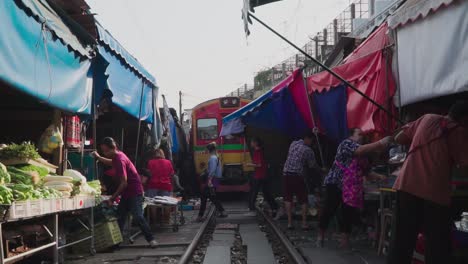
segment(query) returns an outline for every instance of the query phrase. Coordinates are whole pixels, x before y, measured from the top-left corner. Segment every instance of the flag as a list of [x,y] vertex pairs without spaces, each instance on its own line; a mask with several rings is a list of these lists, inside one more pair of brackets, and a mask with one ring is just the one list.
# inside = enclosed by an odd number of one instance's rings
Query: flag
[[249,12],[254,12],[255,7],[267,4],[274,2],[280,1],[282,0],[243,0],[242,18],[243,20],[244,25],[244,29],[246,36],[250,35],[249,24],[253,24],[249,16]]

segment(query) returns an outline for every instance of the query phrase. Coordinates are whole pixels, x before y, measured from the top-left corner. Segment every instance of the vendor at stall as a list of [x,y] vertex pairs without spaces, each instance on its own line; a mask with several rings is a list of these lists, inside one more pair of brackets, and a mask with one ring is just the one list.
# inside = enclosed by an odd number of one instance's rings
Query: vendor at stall
[[107,202],[111,207],[117,197],[122,196],[118,207],[118,221],[120,229],[123,230],[129,213],[131,213],[134,219],[138,224],[147,241],[151,247],[156,247],[157,243],[152,234],[150,228],[143,215],[143,189],[141,179],[134,165],[124,153],[118,150],[116,142],[113,138],[107,137],[102,142],[100,145],[101,150],[105,157],[100,156],[97,152],[92,153],[96,159],[108,166],[112,166],[115,171],[116,177],[118,177],[120,181],[118,188]]
[[171,161],[165,158],[165,155],[162,149],[155,149],[152,159],[148,161],[147,168],[150,174],[149,180],[145,176],[144,181],[146,182],[147,186],[146,196],[150,197],[161,196],[172,196],[173,188],[172,183],[172,179],[175,174],[175,172]]
[[414,122],[407,124],[395,138],[396,143],[409,146],[409,152],[393,188],[396,189],[395,223],[388,260],[389,264],[401,264],[410,263],[416,243],[417,236],[422,231],[425,236],[425,263],[429,264],[436,263],[450,263],[451,240],[450,236],[452,223],[450,211],[451,189],[451,170],[454,165],[468,165],[468,101],[461,101],[452,106],[447,116],[428,114],[423,116]]
[[324,183],[326,190],[324,207],[320,218],[318,242],[319,246],[323,246],[325,233],[332,218],[339,209],[341,210],[341,216],[339,219],[340,231],[343,235],[340,243],[342,248],[348,248],[353,219],[357,218],[358,211],[363,205],[363,177],[371,177],[375,179],[383,179],[383,176],[373,173],[367,173],[369,164],[365,164],[369,155],[376,152],[380,152],[386,150],[392,138],[387,137],[373,143],[367,144],[363,144],[363,131],[358,128],[354,128],[349,131],[350,136],[341,143],[338,148],[334,163],[329,173],[325,178]]

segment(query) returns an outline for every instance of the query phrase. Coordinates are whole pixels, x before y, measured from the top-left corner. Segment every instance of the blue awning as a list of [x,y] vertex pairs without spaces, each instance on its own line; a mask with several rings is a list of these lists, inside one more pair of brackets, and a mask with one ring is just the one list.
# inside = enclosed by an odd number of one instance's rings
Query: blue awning
[[[152,84],[147,82],[146,80],[139,77],[131,70],[125,66],[119,58],[107,48],[99,44],[98,49],[99,53],[109,64],[105,72],[107,79],[107,87],[112,93],[112,102],[130,115],[136,118],[140,118],[140,105],[142,101],[141,111],[142,109],[141,120],[151,123],[153,119],[153,104],[152,97],[153,99],[152,89],[154,88]],[[143,101],[142,98],[142,88],[143,90]]]
[[90,58],[93,51],[91,47],[83,45],[80,41],[78,37],[74,35],[70,29],[56,12],[48,3],[46,0],[20,0],[20,5],[22,4],[21,8],[23,8],[26,12],[34,17],[38,23],[43,23],[48,29],[51,32],[58,38],[62,41],[62,43],[82,56]]
[[91,61],[84,57],[77,57],[74,49],[71,53],[69,43],[65,43],[66,39],[56,39],[48,27],[41,24],[27,12],[19,8],[15,1],[0,1],[0,23],[1,27],[0,34],[0,79],[9,84],[14,88],[34,97],[54,107],[70,112],[82,114],[91,114],[92,98],[93,74],[91,68]]
[[[119,107],[132,116],[148,123],[153,123],[154,119],[155,100],[153,96],[153,89],[157,89],[155,78],[130,54],[126,51],[114,37],[98,23],[95,23],[99,33],[98,50],[99,53],[109,64],[105,72],[107,79],[107,83],[105,89],[109,89],[112,93],[112,102]],[[141,106],[141,114],[140,111],[140,104]]]
[[98,23],[96,23],[97,28],[99,37],[99,42],[109,50],[120,59],[122,60],[123,64],[130,68],[148,81],[154,85],[152,86],[156,86],[156,79],[128,52],[124,49],[116,39],[105,29]]
[[223,124],[220,135],[223,136],[244,133],[247,126],[271,130],[291,137],[299,137],[312,128],[313,124],[303,79],[302,72],[297,70],[275,87],[247,105],[233,113],[223,118]]

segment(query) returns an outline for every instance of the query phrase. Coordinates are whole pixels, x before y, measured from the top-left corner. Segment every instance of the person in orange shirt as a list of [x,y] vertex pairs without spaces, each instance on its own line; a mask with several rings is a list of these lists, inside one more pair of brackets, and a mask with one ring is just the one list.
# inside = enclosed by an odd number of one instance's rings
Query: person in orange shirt
[[453,225],[450,214],[451,186],[451,169],[456,165],[468,166],[468,101],[461,101],[452,106],[447,116],[431,114],[426,114],[414,122],[407,124],[395,138],[396,143],[409,146],[409,152],[396,181],[394,187],[396,191],[396,204],[394,216],[395,223],[393,227],[390,251],[387,261],[388,264],[410,264],[418,234],[422,230],[425,236],[425,264],[431,264],[450,263],[451,240],[450,236],[451,226]]

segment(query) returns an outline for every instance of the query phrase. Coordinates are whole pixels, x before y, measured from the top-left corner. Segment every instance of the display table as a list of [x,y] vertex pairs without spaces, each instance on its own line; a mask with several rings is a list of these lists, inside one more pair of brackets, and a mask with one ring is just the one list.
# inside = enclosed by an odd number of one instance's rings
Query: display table
[[[67,210],[58,210],[53,212],[22,217],[13,217],[10,212],[0,224],[0,264],[9,263],[20,260],[46,249],[53,248],[53,264],[59,264],[59,251],[76,244],[89,240],[91,240],[90,253],[94,255],[94,204],[84,203],[84,202],[76,205],[68,201],[75,200],[75,198],[68,198],[66,199],[61,199],[61,202],[56,204],[62,204],[67,203],[72,204],[75,209]],[[34,222],[38,223],[47,222],[49,224],[40,224],[50,237],[51,242],[48,243],[15,255],[10,255],[9,252],[5,252],[4,235],[5,230],[8,225],[20,224],[22,223],[34,225]],[[61,244],[58,238],[62,235],[59,231],[59,227],[60,221],[64,221],[68,218],[72,218],[82,225],[85,229],[89,231],[89,236],[83,238],[69,243]],[[88,225],[83,222],[78,216],[81,216],[85,214],[88,218]],[[29,213],[34,210],[28,209]],[[49,229],[48,225],[53,227]]]

